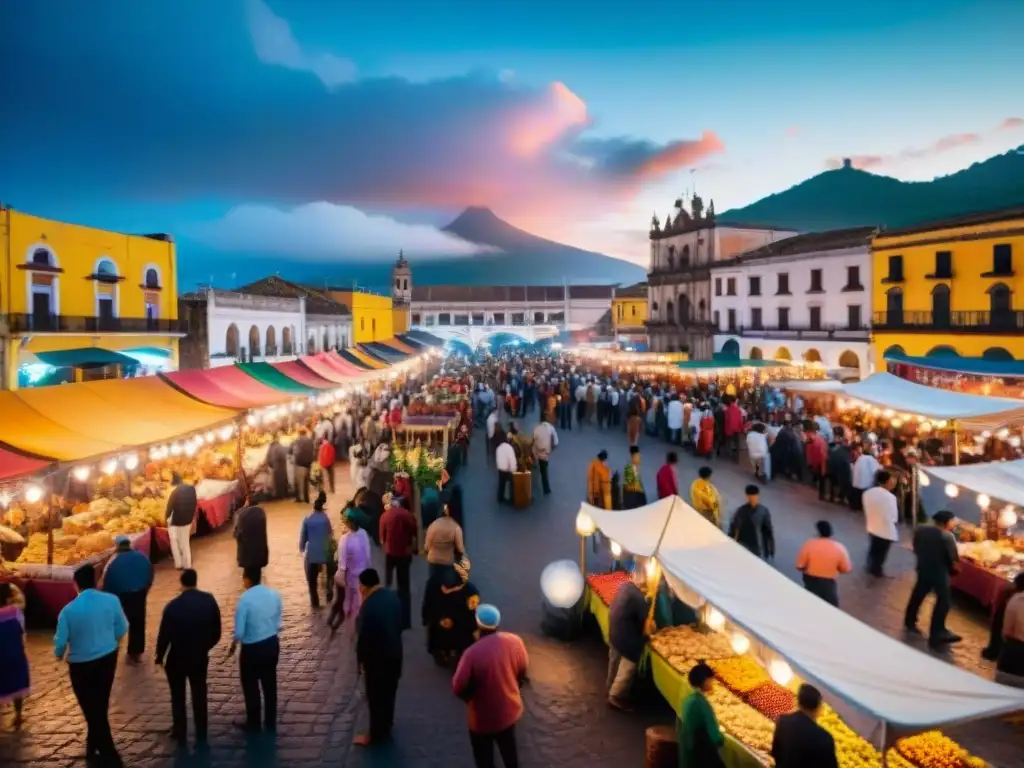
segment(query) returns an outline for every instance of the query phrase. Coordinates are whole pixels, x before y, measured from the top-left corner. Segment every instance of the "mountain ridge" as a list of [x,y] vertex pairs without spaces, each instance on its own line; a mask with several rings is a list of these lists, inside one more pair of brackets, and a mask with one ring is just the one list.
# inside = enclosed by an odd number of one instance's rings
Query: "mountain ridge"
[[744,223],[795,229],[806,232],[862,226],[896,228],[983,211],[1024,205],[1024,145],[975,163],[964,169],[929,181],[904,181],[848,167],[825,171],[787,189],[767,196],[747,206],[727,211],[717,217],[723,223]]

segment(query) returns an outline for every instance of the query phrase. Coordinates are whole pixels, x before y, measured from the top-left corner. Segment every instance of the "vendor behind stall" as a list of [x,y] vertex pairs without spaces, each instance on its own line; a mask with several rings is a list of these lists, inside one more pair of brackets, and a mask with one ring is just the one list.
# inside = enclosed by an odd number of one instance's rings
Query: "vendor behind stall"
[[645,592],[647,584],[645,567],[636,567],[632,573],[632,579],[619,587],[611,604],[609,614],[609,662],[607,679],[608,703],[619,710],[629,710],[628,698],[644,648],[646,636],[651,628],[648,621],[649,608]]

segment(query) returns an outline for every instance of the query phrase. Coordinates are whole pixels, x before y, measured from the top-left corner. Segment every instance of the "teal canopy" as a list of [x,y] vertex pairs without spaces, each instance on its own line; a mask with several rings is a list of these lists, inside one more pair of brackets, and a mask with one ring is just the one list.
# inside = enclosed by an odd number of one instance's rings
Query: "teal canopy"
[[82,348],[33,353],[41,363],[58,368],[68,367],[75,368],[97,368],[112,365],[139,365],[137,360],[121,353],[97,347]]

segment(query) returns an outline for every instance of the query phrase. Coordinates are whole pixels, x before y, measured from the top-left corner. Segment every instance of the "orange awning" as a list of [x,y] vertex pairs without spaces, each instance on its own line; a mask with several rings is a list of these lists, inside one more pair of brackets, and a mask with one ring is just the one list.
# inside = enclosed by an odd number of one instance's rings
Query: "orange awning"
[[373,358],[356,347],[351,347],[346,349],[346,352],[362,362],[364,364],[375,370],[380,370],[388,367],[388,365]]

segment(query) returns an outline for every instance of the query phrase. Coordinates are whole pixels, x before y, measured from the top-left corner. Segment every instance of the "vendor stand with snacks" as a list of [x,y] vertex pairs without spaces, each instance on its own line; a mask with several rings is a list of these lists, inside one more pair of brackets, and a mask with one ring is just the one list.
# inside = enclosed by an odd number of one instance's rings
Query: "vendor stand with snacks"
[[[983,679],[893,640],[824,602],[742,548],[678,498],[667,498],[636,510],[610,512],[582,504],[576,527],[581,534],[598,529],[622,550],[646,559],[648,571],[659,570],[676,597],[700,612],[696,626],[663,628],[649,639],[649,663],[655,685],[679,715],[683,699],[690,693],[686,673],[702,659],[715,671],[716,686],[709,698],[727,740],[724,756],[730,768],[768,765],[775,719],[794,708],[795,693],[803,679],[825,689],[828,704],[818,723],[834,736],[840,768],[980,768],[987,765],[937,730],[944,725],[1004,715],[1024,709],[1024,692]],[[617,586],[611,579],[591,578],[587,604],[609,603]]]
[[985,607],[994,609],[1002,592],[1009,588],[1014,578],[1024,570],[1024,536],[1019,517],[1024,501],[1024,460],[950,467],[921,467],[918,473],[918,482],[923,506],[930,515],[944,508],[956,515],[954,531],[960,556],[960,570],[951,580],[951,587],[974,598]]

